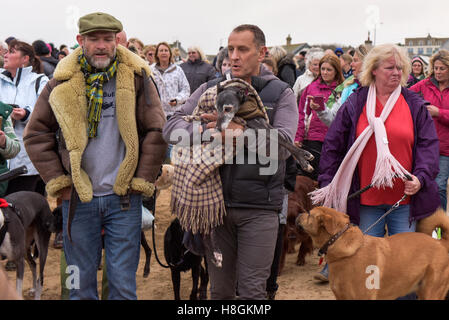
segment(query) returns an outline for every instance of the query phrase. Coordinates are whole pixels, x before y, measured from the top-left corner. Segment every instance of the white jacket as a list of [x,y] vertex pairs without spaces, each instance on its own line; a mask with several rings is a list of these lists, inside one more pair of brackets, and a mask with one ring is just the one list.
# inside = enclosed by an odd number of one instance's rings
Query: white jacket
[[[189,83],[182,68],[175,64],[171,64],[162,74],[155,64],[150,66],[150,67],[154,77],[160,96],[161,103],[166,116],[170,116],[181,107],[181,105],[190,97],[190,88]],[[173,99],[177,99],[177,105],[173,107],[168,103]]]
[[315,78],[315,77],[312,72],[308,69],[307,69],[304,74],[298,77],[293,87],[293,90],[297,99],[299,95],[300,96],[304,90]]
[[[7,104],[14,104],[24,109],[28,110],[31,113],[25,121],[16,121],[14,126],[15,132],[20,142],[20,151],[17,156],[10,160],[10,170],[26,164],[28,171],[28,175],[37,175],[38,173],[32,164],[25,150],[23,142],[23,132],[40,94],[49,80],[44,74],[39,74],[32,72],[32,67],[18,68],[15,77],[12,81],[5,73],[8,71],[0,68],[0,101]],[[36,82],[39,77],[41,80],[36,93]]]

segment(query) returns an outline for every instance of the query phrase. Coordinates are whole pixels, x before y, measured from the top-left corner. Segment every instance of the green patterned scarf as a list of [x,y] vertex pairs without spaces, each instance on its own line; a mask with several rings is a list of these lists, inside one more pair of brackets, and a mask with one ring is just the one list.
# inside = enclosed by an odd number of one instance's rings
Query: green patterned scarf
[[97,69],[91,66],[82,52],[81,52],[78,59],[83,73],[86,80],[86,94],[88,101],[88,138],[95,138],[97,135],[97,129],[100,121],[103,101],[103,84],[115,76],[117,68],[117,59],[115,59],[107,69]]

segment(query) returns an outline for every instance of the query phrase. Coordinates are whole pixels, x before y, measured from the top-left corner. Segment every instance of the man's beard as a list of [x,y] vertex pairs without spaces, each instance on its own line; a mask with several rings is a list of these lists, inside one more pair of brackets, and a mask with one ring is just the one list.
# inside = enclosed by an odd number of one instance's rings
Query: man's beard
[[108,56],[107,57],[106,59],[95,59],[95,54],[90,55],[89,53],[85,51],[85,55],[88,63],[93,67],[97,69],[104,69],[108,67],[112,62],[116,54],[116,48],[114,48],[112,55],[108,55],[110,54],[106,52],[104,53]]

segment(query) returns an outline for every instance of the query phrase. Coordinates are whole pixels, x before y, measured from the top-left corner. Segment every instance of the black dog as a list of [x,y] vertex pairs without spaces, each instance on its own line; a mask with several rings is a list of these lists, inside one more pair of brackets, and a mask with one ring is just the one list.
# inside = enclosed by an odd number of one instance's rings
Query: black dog
[[[207,287],[209,279],[207,271],[207,264],[205,258],[205,269],[201,264],[203,257],[194,254],[186,249],[182,242],[183,242],[184,232],[177,218],[172,221],[165,234],[164,239],[164,252],[165,258],[170,268],[173,286],[175,300],[180,300],[180,282],[181,280],[180,273],[192,270],[192,290],[190,296],[190,300],[207,300]],[[201,282],[198,290],[198,284],[201,277]]]
[[[24,272],[24,259],[29,264],[33,277],[33,287],[30,291],[34,296],[36,300],[39,300],[41,295],[44,276],[44,271],[48,250],[49,240],[52,232],[55,232],[53,217],[46,198],[39,193],[26,191],[21,191],[6,196],[5,199],[10,206],[0,209],[0,228],[5,229],[3,240],[0,244],[0,255],[4,256],[10,261],[15,262],[17,269],[16,285],[17,293],[22,297],[22,287]],[[37,278],[36,269],[36,264],[34,260],[37,255],[39,256],[39,278]],[[31,253],[34,244],[35,252],[34,258]]]

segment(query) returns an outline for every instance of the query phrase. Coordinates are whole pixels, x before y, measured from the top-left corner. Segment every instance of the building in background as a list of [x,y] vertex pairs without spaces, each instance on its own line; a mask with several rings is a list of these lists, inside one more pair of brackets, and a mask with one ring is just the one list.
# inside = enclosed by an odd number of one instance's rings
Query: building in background
[[449,38],[438,38],[432,37],[429,33],[427,37],[405,38],[405,46],[407,50],[410,57],[417,56],[417,55],[422,56],[431,56],[440,49],[443,45],[449,41]]

